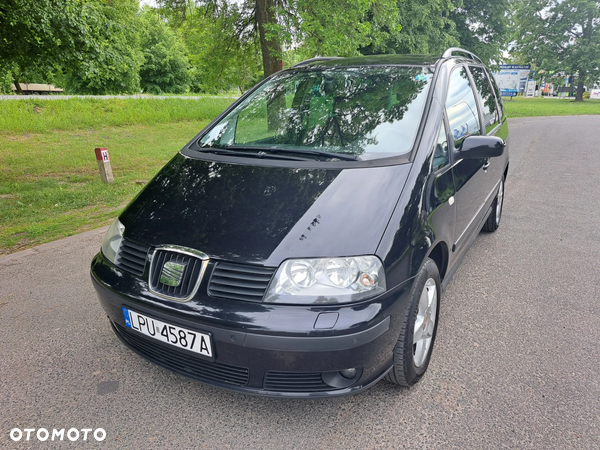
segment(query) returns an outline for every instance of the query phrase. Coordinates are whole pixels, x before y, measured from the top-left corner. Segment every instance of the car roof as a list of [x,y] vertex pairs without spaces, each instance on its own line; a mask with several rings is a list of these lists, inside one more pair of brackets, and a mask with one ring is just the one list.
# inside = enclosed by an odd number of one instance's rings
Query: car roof
[[440,59],[440,55],[409,55],[387,54],[385,55],[375,55],[351,57],[340,58],[332,57],[319,57],[304,61],[293,66],[291,68],[310,67],[308,68],[327,67],[364,66],[410,65],[432,66]]
[[434,66],[439,60],[469,60],[469,62],[481,63],[481,60],[475,55],[469,51],[459,48],[453,47],[448,49],[441,55],[392,54],[349,57],[317,57],[295,64],[290,68],[314,68],[372,66],[387,66],[392,65],[415,66]]

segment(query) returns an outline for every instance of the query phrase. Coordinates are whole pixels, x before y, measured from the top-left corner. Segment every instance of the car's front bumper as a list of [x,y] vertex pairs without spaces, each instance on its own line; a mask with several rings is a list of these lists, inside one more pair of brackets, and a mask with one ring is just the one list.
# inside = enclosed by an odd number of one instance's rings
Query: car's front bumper
[[[144,281],[119,270],[98,253],[92,264],[91,275],[101,303],[111,322],[114,331],[127,346],[150,361],[183,375],[220,387],[255,395],[298,397],[331,396],[353,394],[369,387],[383,377],[392,365],[392,356],[410,293],[410,282],[370,302],[341,306],[302,306],[270,305],[212,298],[206,295],[201,287],[197,296],[186,304],[161,299],[152,295]],[[196,331],[210,334],[214,352],[212,361],[185,350],[181,350],[146,336],[126,326],[122,310],[123,306],[163,322]],[[322,313],[339,315],[334,327],[326,329],[315,329],[317,320]],[[357,376],[350,382],[339,375],[339,370],[357,368]]]

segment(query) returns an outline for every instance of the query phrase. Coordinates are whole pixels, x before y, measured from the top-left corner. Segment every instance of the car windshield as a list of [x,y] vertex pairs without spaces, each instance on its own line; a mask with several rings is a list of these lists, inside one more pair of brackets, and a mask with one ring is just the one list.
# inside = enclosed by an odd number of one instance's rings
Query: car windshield
[[322,152],[351,155],[363,160],[393,156],[407,153],[411,150],[421,119],[432,75],[432,69],[421,67],[390,66],[386,67],[352,67],[317,69],[281,73],[265,83],[210,129],[198,143],[202,149],[255,150],[285,152],[301,151]]

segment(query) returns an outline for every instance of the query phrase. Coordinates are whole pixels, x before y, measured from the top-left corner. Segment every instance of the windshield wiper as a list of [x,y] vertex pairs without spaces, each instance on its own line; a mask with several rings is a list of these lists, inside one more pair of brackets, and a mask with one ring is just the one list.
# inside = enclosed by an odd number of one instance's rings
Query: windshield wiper
[[241,148],[245,150],[255,150],[261,152],[267,152],[277,154],[286,153],[316,156],[343,160],[356,161],[359,156],[347,153],[340,153],[317,150],[292,148],[270,147],[261,147],[251,146],[245,147],[239,146],[231,146],[225,148],[228,150],[234,151]]
[[[231,148],[209,147],[200,147],[200,151],[208,153],[219,154],[234,156],[246,157],[255,158],[264,158],[267,156],[265,152],[260,151],[256,153],[246,151],[242,151],[234,150]],[[273,159],[288,160],[302,161],[306,161],[310,159],[298,157],[285,155],[270,155],[269,157]]]

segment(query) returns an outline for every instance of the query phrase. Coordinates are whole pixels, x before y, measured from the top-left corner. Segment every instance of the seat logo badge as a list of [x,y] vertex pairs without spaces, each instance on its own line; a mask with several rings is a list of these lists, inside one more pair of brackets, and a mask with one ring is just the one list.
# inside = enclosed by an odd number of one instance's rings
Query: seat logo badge
[[164,265],[162,269],[160,278],[160,282],[165,285],[175,287],[179,286],[183,278],[184,270],[185,272],[186,263],[180,263],[171,261],[167,261]]

